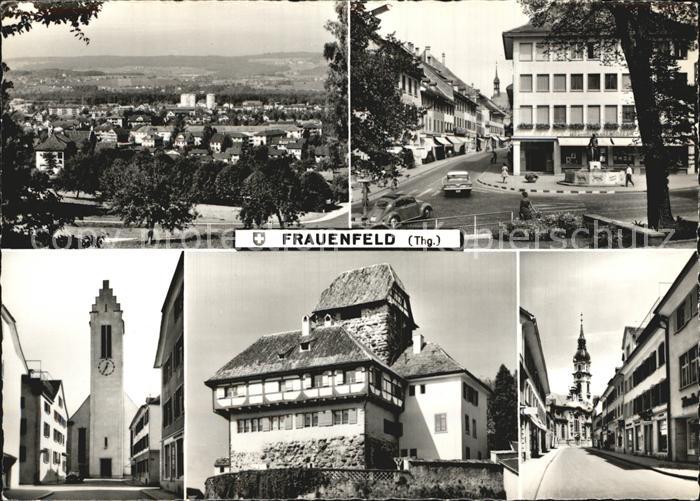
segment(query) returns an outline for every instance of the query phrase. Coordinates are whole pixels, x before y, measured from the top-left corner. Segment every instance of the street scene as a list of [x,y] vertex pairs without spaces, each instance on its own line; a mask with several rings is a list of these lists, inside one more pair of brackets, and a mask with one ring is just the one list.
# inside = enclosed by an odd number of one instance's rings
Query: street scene
[[521,254],[520,361],[520,496],[524,499],[669,499],[698,499],[698,347],[698,255],[682,250],[662,251],[607,253],[541,253],[525,252]]
[[347,228],[349,215],[347,151],[347,123],[346,4],[342,2],[109,2],[97,0],[74,5],[63,2],[4,2],[0,8],[3,26],[3,180],[2,223],[4,248],[232,247],[236,228]]
[[[459,253],[365,253],[195,253],[188,257],[186,280],[188,284],[187,458],[187,491],[206,498],[423,498],[427,497],[513,499],[517,498],[517,385],[513,368],[516,359],[515,316],[494,314],[498,311],[515,311],[515,255],[502,253],[478,256]],[[467,276],[472,287],[462,287]]]
[[[370,2],[354,5],[350,12],[353,25],[351,69],[352,219],[353,227],[458,228],[488,248],[506,241],[511,247],[612,248],[647,246],[694,247],[697,221],[696,115],[694,93],[697,77],[696,12],[690,7],[681,14],[657,8],[661,42],[654,46],[640,38],[609,41],[592,38],[588,34],[612,29],[623,13],[631,24],[639,23],[644,14],[632,8],[619,14],[601,4],[542,2],[523,0],[492,3],[412,3]],[[659,89],[649,95],[649,80],[629,68],[652,67]],[[447,20],[430,29],[424,25],[425,16]],[[634,96],[654,104],[640,109]],[[376,88],[383,89],[381,99],[373,95]],[[473,35],[464,39],[465,28]],[[664,118],[673,112],[675,120]]]
[[103,256],[64,256],[3,251],[2,270],[3,499],[182,499],[184,416],[182,302],[183,259],[177,251],[161,251],[142,256],[137,264],[128,253],[109,251]]

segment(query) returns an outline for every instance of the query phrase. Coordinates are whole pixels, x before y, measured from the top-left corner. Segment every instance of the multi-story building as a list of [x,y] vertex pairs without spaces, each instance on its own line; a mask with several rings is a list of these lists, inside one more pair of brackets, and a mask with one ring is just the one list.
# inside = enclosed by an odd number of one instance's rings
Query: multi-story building
[[67,450],[68,420],[63,385],[60,380],[50,379],[45,372],[30,369],[27,374],[22,376],[21,416],[20,431],[20,484],[57,483],[65,479],[67,472]]
[[184,295],[184,254],[181,254],[162,307],[160,332],[154,366],[161,370],[161,391],[160,400],[162,408],[160,451],[160,484],[165,490],[182,495],[184,474],[184,430],[185,418],[184,395],[184,330],[183,317]]
[[[564,52],[548,46],[545,41],[548,31],[530,23],[503,33],[503,41],[506,59],[513,60],[513,169],[516,176],[522,171],[538,171],[555,174],[560,174],[568,169],[577,170],[587,165],[586,147],[593,133],[597,134],[602,166],[625,168],[628,163],[638,170],[644,165],[629,72],[624,63],[615,64],[602,60],[593,43],[583,43]],[[693,148],[687,146],[667,146],[680,170],[696,171]],[[690,64],[687,53],[678,54],[683,69]]]
[[130,445],[131,454],[130,459],[132,480],[143,485],[159,485],[160,475],[160,454],[161,428],[161,414],[160,397],[148,397],[145,403],[139,407],[129,427],[131,440]]
[[667,351],[666,375],[669,394],[667,408],[668,416],[666,421],[658,420],[656,429],[657,439],[662,443],[667,440],[668,458],[674,461],[698,462],[698,442],[700,426],[698,421],[699,369],[699,343],[700,321],[698,317],[698,286],[697,279],[699,270],[697,254],[693,254],[667,292],[659,302],[654,311],[662,320],[661,324],[665,331],[665,343]]
[[180,96],[180,101],[177,107],[186,108],[194,108],[196,105],[196,94],[190,93],[182,93]]
[[550,440],[548,436],[548,417],[547,396],[550,392],[549,380],[536,317],[525,309],[520,308],[520,327],[521,347],[519,373],[520,393],[520,453],[523,461],[540,455],[548,450],[550,446]]
[[615,374],[610,380],[605,390],[600,398],[600,435],[597,444],[598,447],[619,452],[624,452],[625,430],[624,407],[624,390],[625,378],[623,373],[617,368]]
[[29,370],[20,342],[15,320],[4,305],[0,305],[0,319],[2,323],[2,422],[3,436],[2,453],[2,487],[7,490],[15,487],[19,484],[20,461],[26,461],[26,449],[22,449],[20,442],[20,431],[22,424],[22,403],[26,401],[22,398],[23,378],[27,375]]
[[300,330],[264,335],[235,357],[206,382],[213,392],[214,411],[226,419],[230,430],[229,471],[306,466],[350,468],[395,468],[394,458],[402,456],[429,459],[463,459],[467,457],[487,457],[486,436],[486,409],[490,390],[452,360],[436,345],[423,343],[422,336],[412,336],[416,327],[408,294],[392,268],[384,264],[352,270],[341,274],[323,291],[311,317],[304,315]]
[[67,117],[72,118],[79,116],[84,107],[76,104],[58,104],[56,105],[49,105],[48,110],[49,115],[54,115],[63,118]]
[[214,93],[210,93],[206,94],[206,108],[209,110],[214,110],[216,107],[216,97]]

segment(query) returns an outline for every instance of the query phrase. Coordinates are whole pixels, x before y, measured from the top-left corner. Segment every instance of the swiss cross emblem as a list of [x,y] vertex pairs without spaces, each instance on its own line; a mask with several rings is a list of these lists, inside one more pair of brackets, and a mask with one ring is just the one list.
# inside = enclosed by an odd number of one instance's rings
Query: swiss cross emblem
[[254,232],[253,235],[253,241],[256,246],[262,246],[265,242],[265,234],[262,232]]

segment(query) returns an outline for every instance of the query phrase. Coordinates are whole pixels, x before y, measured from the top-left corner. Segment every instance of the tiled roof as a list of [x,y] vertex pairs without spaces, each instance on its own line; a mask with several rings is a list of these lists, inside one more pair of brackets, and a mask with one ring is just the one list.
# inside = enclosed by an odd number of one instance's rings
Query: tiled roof
[[[275,373],[283,373],[348,363],[359,363],[378,360],[373,355],[340,326],[325,326],[312,329],[307,337],[299,330],[261,336],[256,341],[221,368],[206,383],[210,385],[217,382]],[[302,341],[310,343],[308,351],[301,351],[300,346]]]
[[24,384],[28,384],[34,394],[43,394],[47,396],[52,400],[55,398],[59,391],[62,383],[61,380],[53,380],[43,379],[39,377],[31,377],[25,374],[26,375],[22,375],[22,381]]
[[397,284],[405,292],[405,288],[389,264],[377,264],[341,273],[322,293],[318,303],[313,311],[319,312],[356,305],[365,304],[385,300],[388,296],[393,285]]
[[35,151],[65,151],[68,145],[68,141],[65,141],[58,138],[57,135],[52,134],[48,137],[41,143],[35,147]]
[[213,135],[210,140],[210,143],[223,143],[225,139],[225,135],[221,133],[217,133]]
[[400,375],[406,378],[419,377],[423,376],[461,372],[466,371],[459,364],[438,345],[433,343],[425,343],[420,352],[415,354],[413,351],[413,346],[408,346],[392,365],[392,368]]

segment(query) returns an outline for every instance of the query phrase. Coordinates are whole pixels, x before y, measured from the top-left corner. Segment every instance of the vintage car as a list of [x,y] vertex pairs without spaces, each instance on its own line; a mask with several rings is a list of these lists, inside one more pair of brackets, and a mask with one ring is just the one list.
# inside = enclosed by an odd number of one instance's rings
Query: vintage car
[[392,193],[380,197],[375,203],[368,216],[369,225],[376,226],[387,225],[393,228],[397,227],[403,222],[420,219],[428,219],[432,217],[433,211],[432,207],[427,203],[413,197],[400,193]]
[[449,171],[443,179],[442,184],[442,189],[445,196],[449,196],[453,194],[457,195],[462,194],[471,195],[472,183],[469,173],[467,171],[459,170],[452,170],[454,171]]

